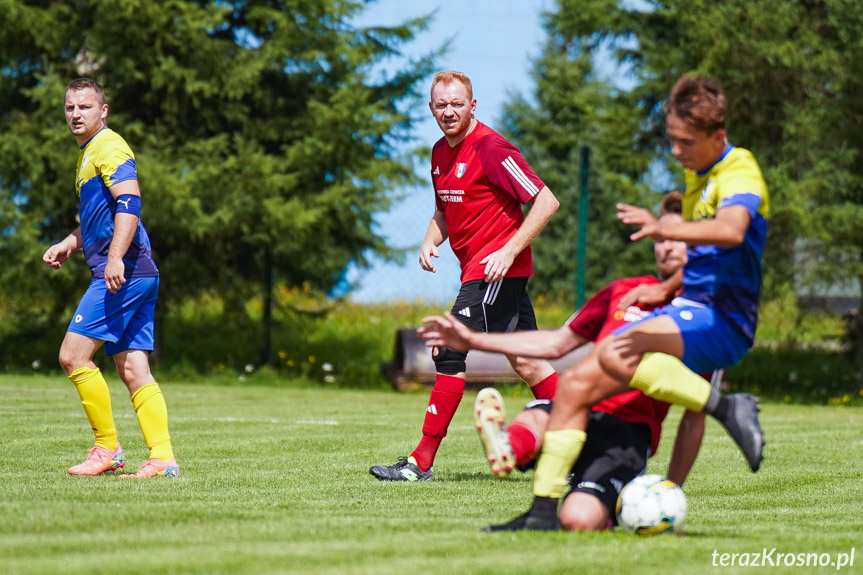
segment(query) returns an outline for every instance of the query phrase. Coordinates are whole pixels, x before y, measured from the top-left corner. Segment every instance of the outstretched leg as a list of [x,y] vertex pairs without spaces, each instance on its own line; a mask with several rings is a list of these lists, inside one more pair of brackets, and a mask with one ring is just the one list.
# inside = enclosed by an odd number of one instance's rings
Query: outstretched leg
[[[723,395],[683,362],[684,336],[691,350],[687,352],[698,360],[697,347],[705,342],[705,338],[711,337],[715,340],[709,352],[719,356],[723,354],[730,359],[718,358],[716,365],[695,365],[697,371],[708,371],[735,363],[735,345],[721,346],[722,338],[697,325],[684,335],[672,315],[662,315],[633,325],[631,329],[608,337],[598,346],[600,363],[604,371],[618,381],[643,391],[646,395],[698,412],[703,411],[713,416],[723,425],[740,448],[753,472],[758,471],[762,459],[763,435],[758,418],[758,407],[753,396],[746,394]],[[703,314],[713,314],[712,310],[697,310],[689,315]]]
[[518,529],[547,530],[559,529],[558,505],[567,485],[567,477],[585,442],[588,417],[592,406],[602,400],[627,389],[603,373],[597,360],[596,350],[592,350],[585,359],[562,375],[547,429],[544,435],[542,452],[537,462],[533,485],[534,501],[527,513],[503,525],[491,526],[488,530],[514,530]]

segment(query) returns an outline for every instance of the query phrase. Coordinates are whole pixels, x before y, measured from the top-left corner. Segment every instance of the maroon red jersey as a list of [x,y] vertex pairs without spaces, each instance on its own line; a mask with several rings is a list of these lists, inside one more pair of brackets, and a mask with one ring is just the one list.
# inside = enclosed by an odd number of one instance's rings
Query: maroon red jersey
[[[640,276],[614,280],[595,295],[567,321],[567,325],[574,333],[593,341],[599,341],[623,325],[642,319],[649,314],[654,307],[630,306],[625,310],[618,309],[619,302],[625,294],[638,285],[659,283],[658,279],[652,276]],[[651,433],[651,454],[655,453],[659,443],[662,423],[667,414],[670,404],[646,396],[639,390],[632,390],[611,397],[597,404],[593,409],[611,414],[629,423],[642,423],[649,426]]]
[[[451,248],[459,260],[462,270],[461,283],[484,278],[484,266],[479,263],[486,256],[502,248],[517,231],[524,220],[522,205],[530,201],[545,185],[530,168],[518,149],[489,127],[477,121],[474,129],[456,147],[450,147],[443,137],[434,146],[432,154],[432,180],[436,193],[436,208],[444,213]],[[505,277],[529,277],[533,275],[531,248],[527,246],[516,258]]]

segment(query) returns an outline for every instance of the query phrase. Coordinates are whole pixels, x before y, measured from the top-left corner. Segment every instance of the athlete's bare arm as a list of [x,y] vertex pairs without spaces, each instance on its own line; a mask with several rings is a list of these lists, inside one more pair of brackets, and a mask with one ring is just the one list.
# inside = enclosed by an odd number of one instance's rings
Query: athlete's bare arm
[[663,305],[671,300],[676,292],[682,287],[682,269],[676,272],[670,277],[659,283],[645,284],[638,285],[632,289],[621,298],[618,305],[618,309],[624,310],[633,305],[649,308],[657,307]]
[[635,241],[645,237],[650,237],[657,241],[669,239],[683,241],[691,245],[716,245],[722,247],[734,247],[742,243],[751,220],[748,210],[744,206],[736,205],[718,210],[714,218],[704,220],[679,222],[659,221],[646,209],[625,204],[617,204],[618,212],[617,216],[623,223],[637,225],[641,229],[631,234],[630,239]]
[[45,264],[54,269],[59,269],[66,262],[73,252],[83,247],[83,243],[81,227],[79,226],[63,240],[49,247],[43,255],[42,259]]
[[446,316],[430,316],[423,318],[424,325],[418,329],[418,334],[425,340],[428,347],[443,346],[462,351],[474,349],[516,356],[546,359],[556,359],[591,341],[573,332],[567,325],[555,330],[535,330],[506,333],[485,333],[471,330],[447,312]]
[[438,246],[444,242],[448,236],[448,231],[444,215],[441,210],[436,210],[429,224],[426,235],[420,249],[419,262],[423,270],[434,273],[437,271],[431,258],[439,258],[439,253]]
[[[117,212],[114,217],[114,228],[113,237],[109,248],[105,270],[105,282],[108,290],[114,294],[126,282],[125,275],[125,266],[122,259],[128,251],[137,229],[139,218],[135,214]],[[127,180],[113,185],[109,189],[114,198],[123,195],[141,196],[137,180]]]

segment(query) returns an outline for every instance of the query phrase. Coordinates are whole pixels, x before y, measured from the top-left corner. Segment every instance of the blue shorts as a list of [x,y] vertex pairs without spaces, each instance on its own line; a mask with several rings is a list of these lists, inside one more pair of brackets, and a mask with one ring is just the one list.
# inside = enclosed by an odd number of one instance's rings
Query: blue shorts
[[740,361],[751,346],[750,341],[726,318],[710,307],[684,298],[675,298],[671,303],[655,310],[648,316],[641,320],[620,328],[613,333],[621,333],[644,321],[660,316],[670,316],[678,326],[683,340],[684,353],[681,359],[688,368],[697,373],[705,373],[730,367]]
[[105,342],[105,351],[108,356],[131,349],[150,351],[154,350],[154,314],[159,285],[159,277],[130,278],[114,295],[108,291],[103,278],[93,278],[79,305],[67,330]]

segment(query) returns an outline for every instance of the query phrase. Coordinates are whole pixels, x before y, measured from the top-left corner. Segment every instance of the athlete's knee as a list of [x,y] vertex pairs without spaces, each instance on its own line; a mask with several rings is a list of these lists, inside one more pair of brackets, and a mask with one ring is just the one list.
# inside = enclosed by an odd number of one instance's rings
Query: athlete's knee
[[561,525],[565,530],[570,531],[582,532],[589,531],[596,531],[604,529],[606,527],[604,519],[601,522],[597,516],[577,512],[573,513],[561,513],[560,518]]
[[467,353],[458,351],[448,347],[434,347],[432,354],[433,360],[435,364],[437,372],[446,375],[455,375],[466,372],[466,361]]
[[588,409],[593,406],[594,386],[594,382],[587,373],[583,373],[578,365],[575,368],[568,370],[561,375],[558,383],[556,395],[556,403],[562,404],[556,409],[564,409],[573,412],[583,409]]
[[626,362],[618,347],[612,344],[616,336],[610,336],[603,341],[599,346],[597,350],[597,361],[603,372],[615,379],[619,380],[628,379],[626,376]]
[[61,346],[58,356],[59,363],[68,376],[82,367],[86,367],[89,362],[89,358],[83,358],[73,350],[66,346]]
[[583,493],[576,493],[566,498],[560,512],[560,521],[563,528],[569,531],[595,531],[607,529],[609,525],[609,513],[596,497]]

